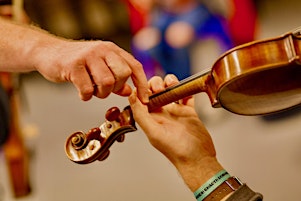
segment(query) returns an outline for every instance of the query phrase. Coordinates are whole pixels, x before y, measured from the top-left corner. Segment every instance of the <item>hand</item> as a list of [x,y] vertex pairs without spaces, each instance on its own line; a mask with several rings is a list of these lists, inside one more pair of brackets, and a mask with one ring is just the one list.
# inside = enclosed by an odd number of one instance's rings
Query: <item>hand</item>
[[73,83],[78,90],[82,100],[89,100],[94,95],[100,98],[105,98],[112,92],[122,96],[129,96],[132,90],[130,86],[126,83],[127,79],[131,76],[133,83],[137,88],[138,92],[138,96],[144,103],[148,102],[148,90],[146,77],[143,71],[142,65],[127,52],[111,42],[99,41],[74,41],[56,37],[36,27],[17,24],[4,19],[0,17],[0,36],[0,45],[0,70],[10,72],[19,72],[38,71],[46,78],[51,81],[60,82],[68,81]]
[[132,80],[138,91],[138,96],[144,103],[148,101],[148,94],[147,81],[141,64],[131,55],[127,52],[111,42],[99,41],[83,41],[79,42],[75,41],[63,41],[57,40],[60,42],[48,43],[44,48],[40,46],[38,55],[36,56],[38,63],[35,64],[37,70],[45,77],[49,80],[57,82],[68,81],[72,82],[77,89],[82,100],[89,100],[94,95],[100,98],[105,98],[112,92],[119,95],[124,96],[130,95],[132,90],[130,86],[126,82],[131,75]]
[[[215,174],[222,169],[221,165],[217,162],[215,149],[211,137],[199,118],[194,107],[194,98],[190,97],[179,101],[180,104],[174,103],[167,105],[156,111],[149,113],[147,106],[142,104],[136,97],[134,92],[129,98],[131,108],[133,112],[134,118],[146,134],[151,144],[168,158],[175,166],[187,184],[189,188],[193,191],[200,187],[204,183]],[[178,82],[175,76],[169,75],[163,80],[158,77],[154,77],[149,81],[149,85],[152,92],[155,93],[159,92],[172,85]]]

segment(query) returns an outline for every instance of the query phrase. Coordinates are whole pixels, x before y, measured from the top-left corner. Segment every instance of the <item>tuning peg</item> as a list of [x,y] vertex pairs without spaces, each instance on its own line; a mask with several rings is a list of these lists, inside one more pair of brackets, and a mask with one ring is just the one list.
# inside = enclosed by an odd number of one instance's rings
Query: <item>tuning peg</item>
[[120,115],[120,111],[118,107],[113,107],[108,110],[107,111],[105,116],[106,120],[111,121],[118,121],[119,115]]
[[100,135],[101,133],[101,131],[99,127],[95,127],[95,128],[90,129],[87,134],[87,138],[89,141],[95,139],[101,141],[99,142],[103,142],[104,138]]

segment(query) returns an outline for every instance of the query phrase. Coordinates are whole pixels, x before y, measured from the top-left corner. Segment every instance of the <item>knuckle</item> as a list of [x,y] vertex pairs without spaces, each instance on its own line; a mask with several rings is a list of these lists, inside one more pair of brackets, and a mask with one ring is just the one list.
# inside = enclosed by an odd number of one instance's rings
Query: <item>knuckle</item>
[[106,88],[108,88],[114,85],[115,83],[115,78],[112,76],[108,76],[104,77],[101,81],[101,85]]
[[138,60],[134,59],[133,64],[137,70],[143,70],[143,66]]
[[128,77],[132,74],[132,70],[129,68],[124,68],[123,71],[123,77]]
[[109,49],[115,48],[116,45],[114,45],[116,44],[110,41],[103,41],[103,44]]

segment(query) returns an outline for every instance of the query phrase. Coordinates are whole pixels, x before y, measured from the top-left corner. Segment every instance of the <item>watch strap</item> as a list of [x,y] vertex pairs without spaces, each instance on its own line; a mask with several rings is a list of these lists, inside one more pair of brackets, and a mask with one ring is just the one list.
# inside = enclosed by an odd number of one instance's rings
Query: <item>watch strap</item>
[[236,177],[230,177],[226,180],[213,191],[206,197],[202,200],[205,201],[219,201],[231,193],[235,191],[241,186],[244,184]]

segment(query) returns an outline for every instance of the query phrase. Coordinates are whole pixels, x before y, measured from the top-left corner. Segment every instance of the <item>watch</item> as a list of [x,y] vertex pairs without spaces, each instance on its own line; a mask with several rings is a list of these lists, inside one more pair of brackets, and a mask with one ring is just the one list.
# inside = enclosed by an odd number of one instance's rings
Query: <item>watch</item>
[[206,197],[202,200],[205,201],[219,201],[231,193],[235,191],[241,186],[244,184],[238,179],[239,178],[232,176],[234,177],[230,177],[220,185],[212,192]]

